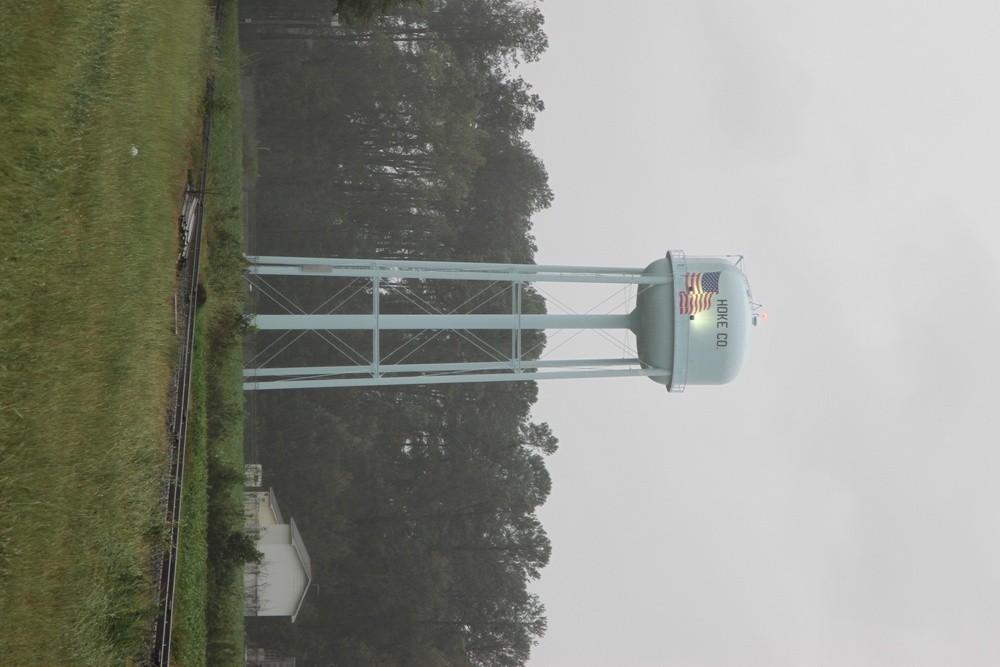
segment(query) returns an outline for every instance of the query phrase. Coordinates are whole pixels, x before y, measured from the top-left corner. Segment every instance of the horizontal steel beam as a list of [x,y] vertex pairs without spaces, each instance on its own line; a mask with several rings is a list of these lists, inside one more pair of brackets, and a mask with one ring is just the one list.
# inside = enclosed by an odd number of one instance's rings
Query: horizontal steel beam
[[631,275],[641,275],[644,269],[633,267],[618,267],[554,265],[516,264],[404,260],[296,257],[266,256],[247,256],[247,260],[252,264],[265,265],[281,265],[294,266],[299,265],[365,268],[379,270],[389,270],[399,268],[479,272],[483,271],[492,272],[500,271],[531,274],[542,273],[601,273]]
[[[624,358],[620,359],[584,359],[516,361],[436,363],[424,364],[381,364],[378,369],[378,374],[415,373],[439,374],[444,373],[466,373],[492,371],[515,370],[518,366],[522,369],[565,368],[587,368],[621,366],[638,366],[641,362],[636,358]],[[243,371],[244,377],[310,377],[367,373],[377,373],[374,365],[348,366],[276,367],[260,368],[248,368]]]
[[259,314],[254,317],[251,324],[261,330],[489,330],[590,329],[627,329],[629,325],[629,316],[612,314],[598,315],[548,314],[541,315],[521,314],[373,314],[363,315],[314,314]]
[[620,369],[616,370],[597,370],[502,373],[481,373],[465,375],[419,375],[399,377],[372,377],[325,379],[286,380],[263,382],[244,382],[243,389],[252,391],[293,389],[367,387],[444,384],[488,382],[533,381],[548,379],[574,379],[642,376],[649,377],[668,377],[671,371],[663,369]]
[[549,282],[603,284],[663,284],[670,281],[670,276],[662,275],[580,272],[551,273],[547,272],[509,272],[501,270],[485,271],[464,271],[440,269],[340,267],[311,264],[295,265],[253,265],[247,270],[253,275],[274,275],[291,276],[367,278],[378,277],[388,279],[410,278],[428,280],[457,280],[528,283],[533,282]]

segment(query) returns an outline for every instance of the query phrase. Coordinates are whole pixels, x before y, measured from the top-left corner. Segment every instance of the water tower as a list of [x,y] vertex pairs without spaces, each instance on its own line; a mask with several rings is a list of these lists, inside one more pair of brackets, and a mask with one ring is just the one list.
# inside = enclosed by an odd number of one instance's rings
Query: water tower
[[[733,380],[741,369],[757,314],[740,256],[688,256],[674,249],[644,268],[534,265],[256,256],[248,257],[250,282],[265,291],[269,277],[337,280],[336,289],[318,305],[303,307],[284,295],[267,297],[285,312],[255,315],[251,323],[262,332],[276,332],[277,338],[268,347],[285,349],[310,331],[328,341],[339,357],[336,364],[300,366],[272,364],[259,355],[244,372],[246,390],[515,381],[567,378],[645,376],[677,393],[689,385],[723,384]],[[534,286],[547,283],[574,283],[580,286],[619,285],[634,289],[634,305],[629,312],[596,314],[590,309],[582,313],[526,313],[526,295],[535,295]],[[524,348],[526,333],[553,330],[619,331],[634,341],[634,355],[559,359],[539,357]],[[446,290],[450,282],[485,285],[504,298],[492,302],[503,304],[503,312],[486,312],[481,301],[466,309],[434,307],[424,296],[434,283]],[[427,341],[438,335],[461,337],[470,349],[487,349],[486,358],[424,361],[413,361],[413,353],[425,345],[415,337],[421,333]],[[395,299],[392,309],[384,307],[389,295],[403,291],[417,296]],[[344,293],[354,296],[354,308],[341,309]],[[402,312],[398,303],[412,303],[416,312]],[[476,343],[489,332],[491,342]],[[363,308],[357,308],[357,295],[363,300]]]

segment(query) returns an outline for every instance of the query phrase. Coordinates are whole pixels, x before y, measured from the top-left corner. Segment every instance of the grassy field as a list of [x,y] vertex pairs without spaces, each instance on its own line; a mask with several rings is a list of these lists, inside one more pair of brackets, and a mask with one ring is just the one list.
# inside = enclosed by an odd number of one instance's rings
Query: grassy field
[[207,629],[205,619],[207,600],[207,573],[208,473],[207,418],[205,398],[206,392],[206,354],[204,317],[196,319],[196,341],[192,364],[192,389],[189,416],[183,492],[183,500],[174,613],[174,623],[171,648],[171,659],[178,665],[193,667],[206,664]]
[[166,389],[174,350],[173,295],[180,193],[197,144],[204,81],[210,64],[210,13],[205,3],[193,0],[48,0],[4,0],[0,5],[0,459],[0,661],[4,665],[128,665],[142,652],[151,619],[149,551],[164,535],[159,499],[164,450]]

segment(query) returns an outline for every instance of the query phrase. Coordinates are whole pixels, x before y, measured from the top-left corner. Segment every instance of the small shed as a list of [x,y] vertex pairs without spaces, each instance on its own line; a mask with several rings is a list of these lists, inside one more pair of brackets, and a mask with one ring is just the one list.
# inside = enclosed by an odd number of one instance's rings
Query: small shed
[[257,549],[264,555],[260,564],[247,564],[244,578],[245,616],[288,616],[295,621],[312,579],[311,564],[301,536],[293,519],[285,522],[276,501],[273,489],[266,491],[250,491],[244,493],[245,522],[245,532],[258,536]]

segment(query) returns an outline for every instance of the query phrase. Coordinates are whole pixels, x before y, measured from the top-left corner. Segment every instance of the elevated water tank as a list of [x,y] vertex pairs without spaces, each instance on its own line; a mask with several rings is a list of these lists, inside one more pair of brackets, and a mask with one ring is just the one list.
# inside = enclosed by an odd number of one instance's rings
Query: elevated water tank
[[686,256],[680,251],[670,251],[667,256],[650,264],[642,273],[666,278],[664,283],[640,286],[636,307],[630,315],[629,329],[636,335],[639,360],[644,366],[671,370],[669,375],[650,377],[656,382],[665,384],[671,392],[682,391],[687,384],[703,385],[724,384],[734,379],[743,365],[754,320],[752,296],[746,275],[729,256]]

